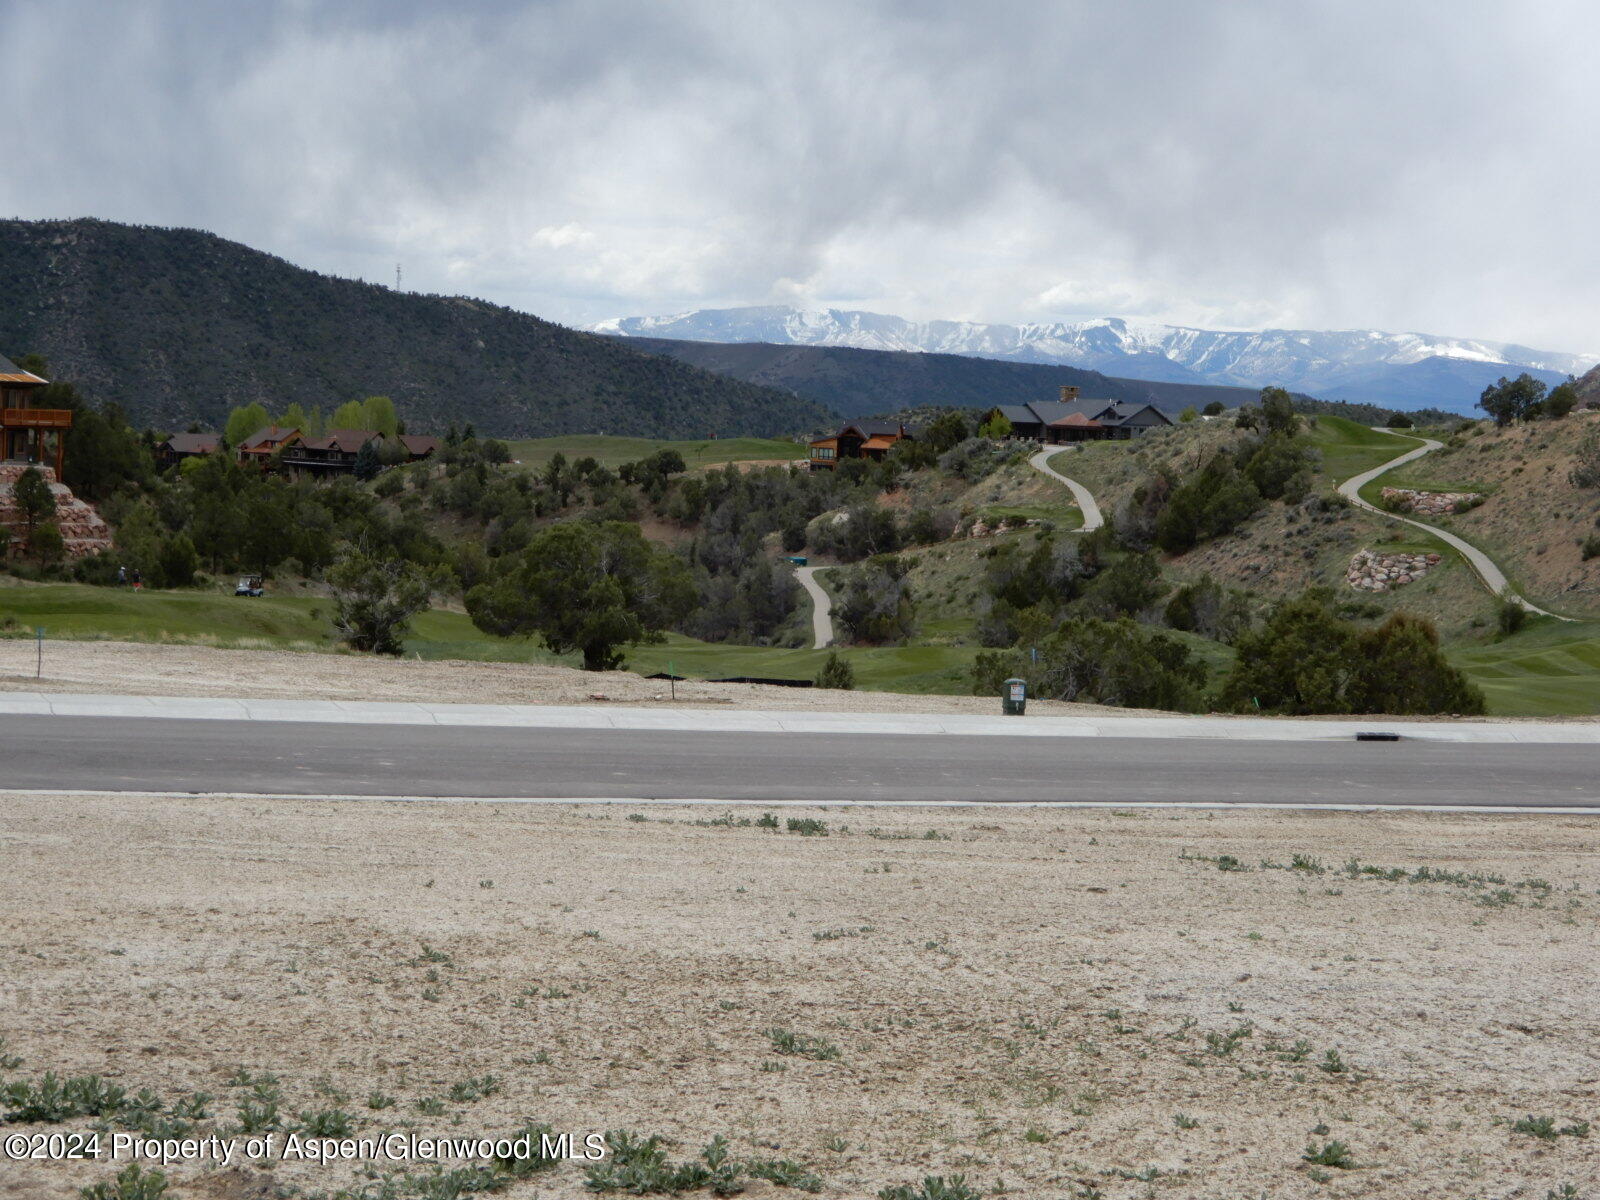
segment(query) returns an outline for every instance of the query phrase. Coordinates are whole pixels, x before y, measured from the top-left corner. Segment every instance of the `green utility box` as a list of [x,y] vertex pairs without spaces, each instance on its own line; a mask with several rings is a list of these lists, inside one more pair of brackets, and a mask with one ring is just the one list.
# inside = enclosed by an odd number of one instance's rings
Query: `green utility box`
[[1020,678],[1011,678],[1005,681],[1003,696],[1003,715],[1025,715],[1026,697],[1026,682]]

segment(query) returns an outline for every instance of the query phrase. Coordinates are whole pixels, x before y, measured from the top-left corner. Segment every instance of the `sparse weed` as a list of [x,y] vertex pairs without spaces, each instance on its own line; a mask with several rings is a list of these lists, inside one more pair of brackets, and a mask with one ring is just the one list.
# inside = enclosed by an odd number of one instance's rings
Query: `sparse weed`
[[79,1193],[83,1200],[163,1200],[168,1184],[167,1176],[160,1170],[144,1170],[137,1163],[127,1165],[111,1182],[104,1182],[81,1188]]
[[1309,1164],[1340,1169],[1351,1169],[1355,1164],[1348,1147],[1342,1141],[1332,1140],[1319,1147],[1314,1143],[1309,1143],[1302,1157],[1303,1161]]
[[1185,1130],[1189,1130],[1197,1128],[1200,1123],[1198,1120],[1184,1113],[1179,1113],[1174,1116],[1174,1122],[1177,1128]]
[[471,1103],[501,1091],[500,1081],[492,1075],[485,1075],[481,1077],[470,1077],[452,1085],[447,1096],[454,1103]]
[[1581,1121],[1559,1128],[1554,1117],[1528,1115],[1512,1124],[1512,1131],[1532,1136],[1541,1140],[1554,1141],[1560,1136],[1571,1136],[1579,1138],[1587,1138],[1590,1128],[1589,1122]]
[[766,1031],[774,1049],[778,1054],[799,1056],[819,1061],[832,1061],[840,1058],[840,1052],[837,1046],[825,1039],[803,1035],[778,1027],[773,1027]]
[[315,1111],[301,1111],[299,1116],[304,1132],[313,1138],[345,1138],[351,1134],[355,1125],[354,1120],[350,1114],[339,1109],[326,1109]]
[[877,1200],[982,1200],[982,1193],[968,1186],[964,1176],[954,1175],[947,1178],[943,1176],[929,1176],[924,1178],[919,1186],[901,1185],[881,1189],[877,1194]]

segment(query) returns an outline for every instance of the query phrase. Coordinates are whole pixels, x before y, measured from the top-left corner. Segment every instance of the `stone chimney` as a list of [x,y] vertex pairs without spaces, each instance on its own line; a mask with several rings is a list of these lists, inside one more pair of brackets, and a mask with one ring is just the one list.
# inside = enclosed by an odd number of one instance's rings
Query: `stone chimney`
[[1078,399],[1080,390],[1078,386],[1064,385],[1060,387],[1060,401],[1063,403],[1070,403]]

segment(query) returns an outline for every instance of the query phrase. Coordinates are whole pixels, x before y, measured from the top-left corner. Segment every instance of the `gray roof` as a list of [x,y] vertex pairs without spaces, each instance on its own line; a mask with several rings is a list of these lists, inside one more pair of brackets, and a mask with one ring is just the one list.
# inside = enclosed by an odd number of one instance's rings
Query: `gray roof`
[[1074,414],[1111,426],[1119,425],[1148,408],[1154,411],[1170,424],[1170,419],[1153,405],[1143,402],[1117,401],[1107,399],[1081,398],[1073,402],[1035,401],[1022,406],[1006,405],[998,406],[1000,412],[1014,425],[1020,423],[1049,425]]
[[1039,423],[1039,418],[1028,405],[1000,405],[996,407],[1000,414],[1013,425]]

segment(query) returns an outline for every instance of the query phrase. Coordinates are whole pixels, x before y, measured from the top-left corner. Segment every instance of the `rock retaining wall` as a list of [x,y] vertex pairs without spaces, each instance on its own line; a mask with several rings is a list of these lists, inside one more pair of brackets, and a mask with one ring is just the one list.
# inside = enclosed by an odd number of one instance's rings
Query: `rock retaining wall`
[[1485,498],[1479,493],[1439,493],[1389,487],[1383,487],[1381,494],[1383,501],[1388,505],[1402,511],[1435,516],[1447,515],[1476,506]]
[[[71,558],[83,557],[112,547],[112,533],[106,522],[90,504],[78,498],[64,485],[56,482],[52,467],[38,466],[39,470],[49,484],[56,501],[56,513],[49,520],[57,526],[63,537],[66,555]],[[18,554],[25,550],[25,519],[14,501],[13,489],[16,482],[28,468],[27,464],[0,463],[0,523],[10,534],[10,550]]]
[[1438,553],[1398,554],[1381,555],[1363,548],[1353,556],[1347,572],[1347,582],[1355,589],[1380,592],[1414,582],[1424,576],[1442,560]]

